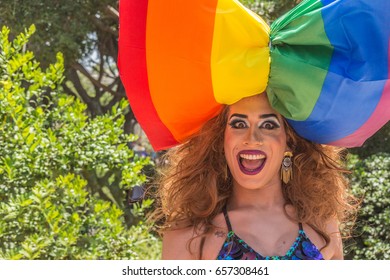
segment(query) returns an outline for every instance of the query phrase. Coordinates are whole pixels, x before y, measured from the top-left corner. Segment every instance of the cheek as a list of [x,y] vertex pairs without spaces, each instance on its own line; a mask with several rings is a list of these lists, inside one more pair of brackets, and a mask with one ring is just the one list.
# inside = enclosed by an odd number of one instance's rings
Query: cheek
[[229,132],[227,127],[224,132],[224,150],[226,154],[229,150],[230,144],[232,140],[231,138],[231,134]]
[[286,141],[286,135],[284,134],[283,134],[273,137],[272,136],[273,149],[273,154],[275,158],[277,163],[280,165],[282,162],[284,155],[284,154],[288,149]]
[[270,135],[269,138],[270,141],[281,148],[282,148],[286,147],[287,143],[286,145],[286,136],[283,134],[279,134],[277,135]]
[[268,161],[268,164],[270,164],[274,166],[279,166],[282,162],[284,155],[284,153],[288,150],[286,140],[286,136],[283,130],[278,133],[273,134],[269,134],[263,137],[263,138],[268,150],[270,158],[272,158],[272,161]]
[[225,130],[224,137],[224,147],[225,157],[227,162],[230,167],[232,163],[232,162],[234,159],[234,153],[235,141],[234,141],[235,139],[232,134]]
[[284,128],[282,128],[282,129],[268,133],[269,134],[264,134],[267,138],[269,142],[274,144],[275,145],[280,147],[283,151],[284,153],[286,146],[287,148],[287,138],[286,133]]

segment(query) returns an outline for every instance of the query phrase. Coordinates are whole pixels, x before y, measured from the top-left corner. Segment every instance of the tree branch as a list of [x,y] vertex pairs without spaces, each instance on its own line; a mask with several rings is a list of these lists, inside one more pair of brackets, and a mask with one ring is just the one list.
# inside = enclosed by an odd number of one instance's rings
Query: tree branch
[[66,85],[66,83],[65,81],[62,85],[63,88],[65,92],[66,93],[71,96],[73,96],[77,98],[80,98],[77,94]]
[[104,9],[104,10],[108,16],[109,16],[114,19],[119,20],[119,13],[116,9],[109,5],[107,5]]
[[94,16],[92,16],[91,19],[97,27],[98,29],[102,31],[110,34],[116,37],[117,39],[118,35],[118,31],[113,29],[110,27],[106,25],[97,18]]
[[87,104],[91,103],[92,101],[92,99],[88,94],[82,85],[79,77],[78,76],[76,70],[78,69],[71,68],[68,70],[68,74],[67,76],[70,81],[72,81],[73,84],[80,98]]
[[78,71],[85,76],[96,86],[103,89],[103,90],[108,92],[112,94],[112,95],[116,95],[116,92],[115,92],[105,85],[96,80],[80,63],[76,62],[75,61],[72,65],[72,68]]

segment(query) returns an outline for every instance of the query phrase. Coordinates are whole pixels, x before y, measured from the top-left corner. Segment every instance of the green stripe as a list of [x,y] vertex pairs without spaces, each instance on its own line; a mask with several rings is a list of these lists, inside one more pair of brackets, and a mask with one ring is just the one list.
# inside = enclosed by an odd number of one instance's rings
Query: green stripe
[[303,2],[285,15],[274,22],[271,26],[271,67],[269,83],[267,90],[271,105],[280,113],[287,118],[295,120],[306,120],[310,115],[320,95],[332,56],[333,48],[329,41],[325,31],[320,9],[323,5],[319,0],[310,0]]

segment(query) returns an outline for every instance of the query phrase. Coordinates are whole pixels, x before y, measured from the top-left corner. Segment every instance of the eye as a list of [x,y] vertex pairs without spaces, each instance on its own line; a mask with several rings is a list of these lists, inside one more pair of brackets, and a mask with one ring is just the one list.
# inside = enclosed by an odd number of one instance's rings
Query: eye
[[268,130],[272,130],[276,128],[278,128],[281,126],[276,123],[277,122],[271,121],[267,121],[263,122],[260,126],[260,128],[262,128]]
[[232,120],[229,124],[232,128],[237,129],[242,129],[247,127],[247,123],[246,125],[245,121],[241,120]]

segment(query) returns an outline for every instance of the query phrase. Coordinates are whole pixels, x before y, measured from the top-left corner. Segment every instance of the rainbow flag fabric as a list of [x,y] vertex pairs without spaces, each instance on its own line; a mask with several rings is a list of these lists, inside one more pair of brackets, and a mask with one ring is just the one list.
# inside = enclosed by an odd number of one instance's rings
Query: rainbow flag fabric
[[155,150],[162,150],[184,142],[199,130],[204,123],[219,113],[224,104],[230,105],[243,98],[267,91],[270,104],[285,117],[298,134],[307,139],[318,143],[349,147],[359,146],[390,120],[390,16],[390,1],[376,0],[306,0],[268,26],[265,21],[235,0],[120,0],[119,50],[118,63],[121,78],[133,111]]

